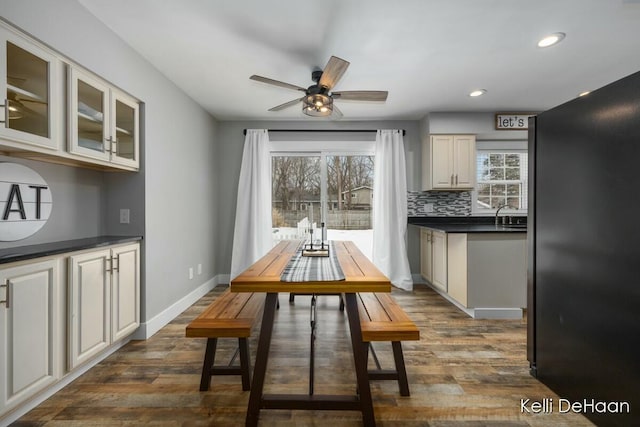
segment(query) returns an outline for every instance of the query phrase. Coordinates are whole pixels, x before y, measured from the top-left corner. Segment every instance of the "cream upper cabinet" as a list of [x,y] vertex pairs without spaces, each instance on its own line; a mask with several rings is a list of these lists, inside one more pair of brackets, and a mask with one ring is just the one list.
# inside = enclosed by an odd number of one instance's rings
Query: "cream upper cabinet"
[[12,152],[12,150],[29,149],[35,147],[58,151],[63,118],[62,109],[62,89],[61,72],[62,62],[53,54],[33,43],[12,29],[0,24],[0,92],[2,97],[0,111],[0,145],[5,147],[2,151]]
[[139,165],[139,106],[136,100],[113,88],[98,78],[75,67],[71,66],[69,72],[68,90],[69,110],[69,153],[131,168],[137,169]]
[[63,298],[61,294],[61,266],[59,258],[25,263],[11,264],[0,269],[0,415],[56,381],[62,374],[62,360],[64,338],[62,321],[63,305]]
[[137,169],[139,165],[139,104],[137,100],[115,89],[111,89],[111,129],[110,133],[111,151],[111,161],[112,163]]
[[475,135],[431,135],[429,139],[423,143],[422,174],[423,178],[422,183],[423,190],[469,190],[474,188],[476,168]]

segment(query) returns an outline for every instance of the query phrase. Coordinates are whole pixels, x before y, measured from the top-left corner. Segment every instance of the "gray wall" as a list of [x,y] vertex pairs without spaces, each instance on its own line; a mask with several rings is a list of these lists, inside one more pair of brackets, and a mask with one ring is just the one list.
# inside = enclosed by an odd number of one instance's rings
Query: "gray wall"
[[[219,247],[221,251],[218,257],[219,263],[218,273],[228,274],[230,270],[237,191],[244,141],[243,128],[290,129],[406,129],[404,140],[407,163],[408,189],[419,188],[420,184],[420,152],[419,127],[418,121],[360,121],[356,122],[342,121],[323,122],[297,121],[229,121],[219,123],[217,159],[216,166],[219,172],[218,191],[219,195],[218,220],[217,224]],[[314,140],[321,138],[328,140],[341,140],[350,135],[338,133],[314,133],[308,132],[296,134],[295,138],[302,140],[306,138]],[[272,133],[271,139],[286,139],[291,140],[292,134],[282,134]],[[419,250],[419,246],[409,249],[409,252]]]
[[429,113],[428,118],[422,121],[423,129],[428,133],[435,134],[467,133],[476,135],[476,140],[527,140],[527,130],[495,130],[494,119],[494,113],[444,113]]
[[[76,207],[72,210],[83,215],[79,230],[75,230],[77,224],[71,221],[63,225],[64,219],[57,217],[51,231],[42,230],[35,239],[56,240],[68,237],[95,235],[106,233],[144,235],[142,264],[143,282],[143,321],[149,320],[213,277],[216,271],[216,175],[213,167],[217,122],[198,105],[85,9],[76,0],[22,0],[2,3],[3,17],[64,55],[141,100],[144,104],[143,161],[140,173],[97,173],[81,169],[60,167],[36,163],[34,168],[53,184],[60,180],[60,186],[68,196],[54,194],[56,201],[65,199]],[[131,225],[119,225],[119,208],[130,208]],[[187,273],[189,267],[195,268],[199,262],[203,264],[203,273],[189,280]],[[63,211],[56,215],[65,216]]]
[[53,208],[48,221],[38,232],[27,238],[12,242],[0,242],[0,249],[42,243],[88,237],[104,234],[106,230],[103,199],[105,194],[104,188],[105,184],[104,174],[99,171],[69,167],[9,157],[0,156],[0,162],[8,162],[22,164],[38,172],[50,186],[53,198]]

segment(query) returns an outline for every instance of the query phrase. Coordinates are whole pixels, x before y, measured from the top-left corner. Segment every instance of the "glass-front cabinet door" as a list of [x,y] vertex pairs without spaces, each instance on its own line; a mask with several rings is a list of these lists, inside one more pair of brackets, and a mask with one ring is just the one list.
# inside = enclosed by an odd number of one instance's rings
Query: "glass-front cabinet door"
[[112,121],[111,138],[111,161],[118,164],[137,168],[139,164],[139,105],[137,101],[118,91],[112,89],[111,94]]
[[69,73],[69,100],[70,104],[69,117],[69,151],[72,153],[103,160],[109,161],[111,147],[109,129],[110,112],[109,103],[109,87],[102,82],[72,67]]
[[59,145],[60,99],[60,86],[59,82],[60,62],[55,56],[5,27],[0,27],[0,91],[1,97],[0,138],[41,147],[57,149]]

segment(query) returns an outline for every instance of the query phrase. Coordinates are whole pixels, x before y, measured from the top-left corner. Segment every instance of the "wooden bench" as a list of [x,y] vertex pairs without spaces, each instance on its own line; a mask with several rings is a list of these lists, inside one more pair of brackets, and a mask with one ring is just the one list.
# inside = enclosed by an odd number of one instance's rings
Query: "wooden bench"
[[[368,343],[367,352],[371,350],[376,366],[376,370],[368,370],[369,380],[397,380],[399,385],[400,393],[403,397],[410,395],[401,342],[409,340],[419,340],[419,329],[403,310],[389,294],[383,293],[358,293],[358,299],[360,321],[363,341]],[[395,365],[395,370],[382,370],[371,343],[375,341],[391,341]]]
[[[215,299],[204,312],[191,322],[186,328],[186,337],[194,337],[207,338],[207,342],[200,385],[200,391],[209,390],[212,375],[242,375],[242,390],[249,390],[251,382],[251,367],[248,341],[253,327],[259,318],[264,307],[265,293],[232,293],[227,289],[224,293]],[[218,338],[238,338],[238,348],[228,365],[214,365],[217,342]],[[240,367],[233,365],[238,351],[240,356]]]

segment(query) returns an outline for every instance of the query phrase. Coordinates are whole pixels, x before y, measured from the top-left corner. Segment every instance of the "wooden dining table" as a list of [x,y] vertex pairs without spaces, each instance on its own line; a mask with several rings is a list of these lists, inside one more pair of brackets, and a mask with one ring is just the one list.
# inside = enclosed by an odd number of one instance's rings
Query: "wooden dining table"
[[[322,410],[346,410],[361,411],[364,426],[375,426],[375,421],[372,398],[367,370],[367,344],[362,339],[356,293],[361,292],[391,292],[391,283],[356,246],[352,241],[334,241],[334,250],[345,277],[345,280],[327,281],[281,282],[282,272],[300,247],[301,241],[282,241],[263,257],[230,282],[230,292],[266,292],[266,297],[246,418],[246,426],[257,426],[261,409]],[[280,394],[263,394],[265,377],[279,292],[314,294],[343,294],[348,318],[355,368],[357,392],[352,395]]]

